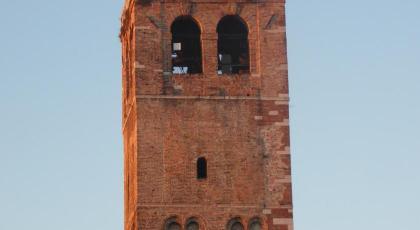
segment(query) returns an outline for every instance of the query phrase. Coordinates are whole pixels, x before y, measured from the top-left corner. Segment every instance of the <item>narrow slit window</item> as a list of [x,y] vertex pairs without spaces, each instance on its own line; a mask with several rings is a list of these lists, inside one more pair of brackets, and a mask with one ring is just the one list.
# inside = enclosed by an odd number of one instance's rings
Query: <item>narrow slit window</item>
[[248,32],[248,28],[244,21],[240,17],[236,15],[227,15],[221,19],[217,26],[218,40],[218,74],[234,74],[249,73],[249,51]]
[[180,16],[173,22],[171,27],[172,39],[172,68],[173,74],[193,74],[202,73],[202,59],[201,36],[201,32],[200,28],[196,22],[192,17],[188,16]]
[[197,179],[206,179],[207,177],[207,160],[203,157],[199,158],[198,157],[197,164]]

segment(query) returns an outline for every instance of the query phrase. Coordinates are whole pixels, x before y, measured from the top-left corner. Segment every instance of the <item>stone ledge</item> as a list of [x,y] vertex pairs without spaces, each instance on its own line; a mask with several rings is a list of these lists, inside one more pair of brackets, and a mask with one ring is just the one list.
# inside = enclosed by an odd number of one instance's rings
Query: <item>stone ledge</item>
[[288,98],[274,97],[265,97],[245,96],[183,96],[163,95],[137,95],[136,98],[139,99],[182,99],[186,100],[191,99],[214,100],[251,100],[272,101],[276,101],[277,104],[281,104],[279,102],[283,103],[288,102]]

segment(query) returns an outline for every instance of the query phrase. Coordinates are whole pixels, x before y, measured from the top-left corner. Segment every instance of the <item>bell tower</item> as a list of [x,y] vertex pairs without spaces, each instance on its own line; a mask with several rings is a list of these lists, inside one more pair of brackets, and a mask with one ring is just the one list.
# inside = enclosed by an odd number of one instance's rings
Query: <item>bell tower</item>
[[124,143],[125,230],[199,229],[206,230],[259,230],[293,230],[290,151],[288,79],[285,20],[285,0],[126,0],[122,15],[121,39],[123,69],[122,73],[123,93],[122,99],[123,115],[122,128]]

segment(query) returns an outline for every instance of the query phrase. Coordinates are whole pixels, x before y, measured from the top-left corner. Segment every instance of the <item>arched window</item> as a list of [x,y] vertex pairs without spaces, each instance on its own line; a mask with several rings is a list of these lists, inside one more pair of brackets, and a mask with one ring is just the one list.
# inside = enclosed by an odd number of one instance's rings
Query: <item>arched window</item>
[[202,62],[201,39],[201,32],[200,28],[196,22],[192,17],[188,16],[181,16],[176,18],[171,27],[172,39],[172,68],[174,74],[189,74],[202,73]]
[[202,157],[201,157],[197,159],[197,179],[206,179],[207,177],[207,162],[206,158]]
[[169,219],[165,222],[165,230],[182,230],[181,225],[176,222],[176,218],[174,217]]
[[227,226],[227,230],[244,230],[244,228],[241,222],[240,218],[235,218],[231,220],[230,220]]
[[248,33],[248,29],[245,23],[239,16],[235,15],[229,15],[222,18],[219,22],[217,27],[218,39],[218,74],[228,74],[249,73],[249,54]]
[[172,223],[168,226],[168,230],[181,230],[181,226],[177,223]]
[[199,230],[199,225],[195,218],[192,218],[188,220],[186,224],[186,230]]
[[262,228],[261,222],[259,218],[254,218],[250,220],[249,225],[249,230],[261,230]]

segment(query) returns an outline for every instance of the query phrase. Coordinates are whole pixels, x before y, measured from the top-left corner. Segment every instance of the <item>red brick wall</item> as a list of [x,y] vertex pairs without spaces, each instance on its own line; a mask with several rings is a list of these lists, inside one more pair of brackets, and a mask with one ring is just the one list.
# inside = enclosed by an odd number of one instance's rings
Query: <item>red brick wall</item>
[[[258,216],[262,221],[263,229],[292,230],[292,213],[289,126],[288,121],[288,95],[287,64],[284,7],[284,1],[241,1],[213,0],[173,1],[151,1],[147,5],[127,1],[123,14],[121,36],[123,47],[131,47],[123,51],[123,91],[125,171],[126,220],[125,229],[162,229],[166,219],[175,217],[182,226],[189,217],[197,218],[202,229],[224,229],[231,218],[240,217],[246,229],[249,220]],[[249,30],[250,62],[250,73],[238,75],[217,75],[217,23],[224,15],[237,14],[247,23]],[[189,14],[200,24],[202,34],[203,74],[175,75],[165,74],[171,70],[171,35],[169,29],[172,22],[177,16]],[[208,160],[208,179],[196,180],[196,159],[203,156]]]

